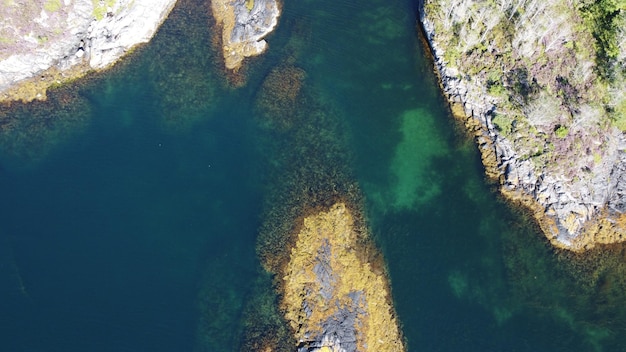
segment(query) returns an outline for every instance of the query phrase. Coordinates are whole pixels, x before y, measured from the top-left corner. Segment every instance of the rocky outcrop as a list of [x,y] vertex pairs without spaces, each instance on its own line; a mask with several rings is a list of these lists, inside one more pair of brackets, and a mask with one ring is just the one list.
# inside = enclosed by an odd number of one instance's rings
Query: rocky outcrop
[[[626,136],[618,127],[621,116],[610,113],[624,104],[624,94],[615,94],[624,83],[619,71],[610,79],[598,77],[599,54],[589,50],[589,44],[595,41],[584,28],[587,23],[580,17],[584,7],[569,6],[563,2],[514,1],[482,2],[471,0],[426,0],[421,5],[420,20],[434,59],[444,93],[453,105],[453,111],[475,133],[489,177],[499,181],[503,195],[526,204],[531,209],[546,235],[555,246],[578,251],[598,245],[626,240]],[[623,54],[614,65],[623,67]],[[618,10],[617,17],[626,15]]]
[[222,34],[221,38],[223,54],[226,68],[230,70],[238,70],[245,58],[262,54],[267,49],[267,43],[263,38],[273,31],[278,22],[278,18],[280,14],[279,6],[277,0],[212,0],[211,5],[213,15],[217,23],[221,26]]
[[291,251],[289,260],[281,274],[283,282],[282,308],[298,342],[298,351],[350,352],[355,351],[404,351],[405,347],[394,313],[387,280],[380,268],[376,268],[376,263],[368,262],[363,245],[354,226],[353,216],[344,203],[337,203],[327,210],[305,217],[301,228],[295,239],[296,242]]
[[21,2],[13,0],[5,1],[0,12],[0,100],[20,100],[44,99],[46,87],[84,75],[87,71],[104,69],[114,63],[135,46],[149,41],[175,4],[177,0],[110,0],[104,1],[80,0],[58,0]]

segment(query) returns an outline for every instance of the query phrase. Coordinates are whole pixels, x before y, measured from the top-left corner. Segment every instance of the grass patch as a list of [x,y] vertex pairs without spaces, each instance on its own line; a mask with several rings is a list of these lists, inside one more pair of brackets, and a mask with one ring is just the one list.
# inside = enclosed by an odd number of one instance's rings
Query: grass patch
[[15,42],[15,39],[8,37],[0,36],[0,44],[10,44]]
[[555,131],[555,135],[559,138],[563,139],[564,138],[568,136],[569,130],[567,127],[560,125],[562,126],[558,126],[558,127]]
[[626,132],[626,99],[622,99],[615,108],[613,112],[611,118],[612,116],[611,120],[614,126],[621,130],[621,131]]
[[503,133],[505,135],[510,135],[513,129],[513,122],[514,120],[508,116],[503,114],[495,114],[495,115],[492,119],[492,123],[495,125],[496,129]]
[[96,0],[92,0],[92,3],[94,7],[92,15],[97,21],[101,20],[106,16],[107,12],[107,8],[111,7],[112,8],[113,8],[117,1],[115,0],[108,0],[104,1]]
[[507,89],[497,82],[496,84],[488,85],[488,91],[490,95],[497,97],[505,97],[509,94],[507,94]]
[[59,11],[62,7],[61,0],[48,0],[44,5],[44,10],[48,12],[54,12]]

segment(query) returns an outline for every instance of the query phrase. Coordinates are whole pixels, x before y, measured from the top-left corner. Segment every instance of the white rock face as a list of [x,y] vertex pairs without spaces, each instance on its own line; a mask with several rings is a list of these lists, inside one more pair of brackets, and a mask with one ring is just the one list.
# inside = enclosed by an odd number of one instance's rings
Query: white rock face
[[54,1],[38,0],[21,3],[15,0],[5,0],[0,11],[0,94],[22,80],[33,77],[48,69],[55,67],[65,70],[80,64],[88,63],[88,69],[103,69],[113,64],[135,45],[148,42],[174,6],[177,0],[132,0],[102,1],[95,3],[91,0],[64,0]]
[[106,67],[117,60],[135,45],[148,42],[152,37],[162,22],[169,13],[176,1],[172,0],[127,0],[118,2],[118,6],[112,9],[113,16],[107,16],[99,21],[93,21],[88,28],[88,36],[90,40],[90,67],[97,69]]

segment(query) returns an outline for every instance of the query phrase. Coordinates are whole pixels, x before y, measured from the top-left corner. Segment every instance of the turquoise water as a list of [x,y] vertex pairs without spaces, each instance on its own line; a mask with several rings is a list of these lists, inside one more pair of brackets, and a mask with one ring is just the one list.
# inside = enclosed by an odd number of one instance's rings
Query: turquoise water
[[[209,44],[213,36],[206,2],[181,1],[152,43],[107,74],[51,95],[50,103],[10,109],[8,115],[21,117],[11,132],[0,135],[0,350],[13,351],[238,351],[250,322],[249,302],[273,302],[269,276],[262,273],[254,248],[268,202],[278,191],[273,176],[306,162],[289,160],[296,150],[318,140],[332,150],[326,158],[316,155],[310,159],[342,162],[364,193],[371,230],[388,263],[396,308],[411,351],[620,351],[626,322],[624,307],[624,260],[620,247],[584,258],[553,252],[531,221],[522,213],[499,200],[493,186],[483,180],[483,171],[475,145],[450,118],[415,27],[416,4],[410,0],[358,2],[348,1],[286,1],[277,31],[269,38],[271,50],[249,64],[247,85],[237,89],[228,87]],[[303,128],[307,142],[298,134],[271,131],[260,117],[255,103],[265,75],[286,63],[304,69],[310,119],[300,123],[314,127],[318,118],[333,128]],[[312,109],[331,112],[320,118]]]

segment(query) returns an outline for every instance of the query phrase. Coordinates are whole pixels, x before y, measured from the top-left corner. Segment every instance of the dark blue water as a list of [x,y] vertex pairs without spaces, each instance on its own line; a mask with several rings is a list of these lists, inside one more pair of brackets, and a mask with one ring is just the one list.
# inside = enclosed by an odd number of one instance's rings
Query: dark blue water
[[233,271],[238,262],[250,263],[253,259],[252,245],[257,225],[259,193],[254,178],[250,177],[254,155],[246,139],[239,136],[238,115],[221,112],[217,118],[197,124],[194,129],[178,134],[165,133],[153,118],[158,113],[149,106],[154,97],[149,90],[140,92],[126,90],[115,77],[108,82],[120,88],[103,96],[96,90],[85,93],[93,108],[92,123],[85,132],[32,168],[6,170],[2,184],[2,237],[4,270],[1,329],[4,350],[44,350],[48,351],[91,350],[105,351],[118,350],[191,350],[194,344],[197,320],[196,303],[199,278],[205,271],[207,258],[234,251],[233,246],[249,246],[242,259],[232,258]]
[[[626,318],[623,308],[624,260],[619,247],[582,258],[552,251],[527,215],[499,200],[493,185],[485,181],[475,144],[450,117],[416,30],[416,2],[408,0],[359,2],[349,1],[317,1],[285,2],[278,30],[269,38],[271,51],[249,63],[247,85],[230,89],[209,44],[215,31],[209,25],[208,3],[182,0],[153,41],[111,72],[53,94],[50,103],[10,109],[16,127],[0,136],[0,346],[1,351],[238,351],[248,319],[247,302],[273,302],[268,276],[262,275],[255,249],[261,218],[275,192],[271,178],[281,160],[288,160],[289,150],[277,150],[268,145],[283,138],[298,146],[289,134],[273,134],[261,126],[254,103],[265,75],[286,62],[307,71],[305,83],[317,104],[334,113],[325,118],[341,128],[332,147],[345,153],[351,172],[364,194],[372,232],[389,265],[395,304],[411,351],[620,351]],[[306,138],[334,138],[328,134]]]

